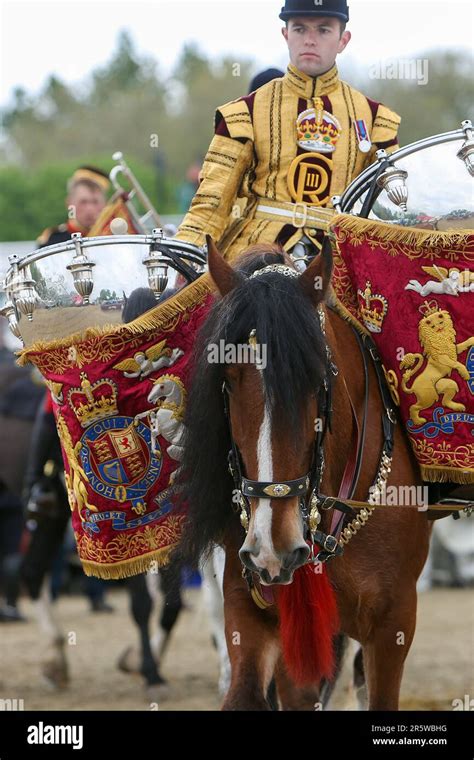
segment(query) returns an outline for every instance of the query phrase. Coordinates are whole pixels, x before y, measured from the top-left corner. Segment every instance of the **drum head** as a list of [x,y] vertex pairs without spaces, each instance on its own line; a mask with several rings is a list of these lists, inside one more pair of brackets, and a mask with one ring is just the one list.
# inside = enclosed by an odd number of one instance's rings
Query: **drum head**
[[[406,157],[395,160],[394,166],[408,172],[406,183],[408,190],[407,212],[403,212],[389,198],[384,189],[378,197],[368,217],[374,219],[421,228],[445,230],[450,229],[474,229],[474,181],[464,164],[456,155],[462,145],[461,141],[443,143],[419,150]],[[353,208],[353,213],[360,213],[368,188]]]
[[[148,288],[153,304],[153,293],[149,287],[148,272],[143,260],[150,257],[150,245],[144,241],[144,236],[129,236],[130,242],[120,242],[110,237],[84,239],[83,246],[88,272],[76,272],[76,280],[83,276],[93,281],[92,290],[84,295],[84,288],[76,287],[74,273],[75,249],[71,241],[58,245],[46,247],[21,259],[18,270],[30,289],[29,297],[34,303],[30,318],[20,305],[22,294],[15,290],[15,279],[19,276],[11,268],[5,280],[6,298],[15,302],[19,332],[26,348],[38,341],[50,341],[81,333],[88,328],[122,324],[122,311],[128,297],[138,288]],[[170,266],[158,269],[165,278],[162,290],[156,293],[155,302],[159,302],[160,292],[174,288],[177,272]]]

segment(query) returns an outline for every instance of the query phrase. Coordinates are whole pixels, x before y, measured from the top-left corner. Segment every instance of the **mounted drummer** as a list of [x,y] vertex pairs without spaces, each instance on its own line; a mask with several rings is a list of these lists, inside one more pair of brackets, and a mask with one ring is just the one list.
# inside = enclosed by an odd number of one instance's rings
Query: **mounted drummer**
[[[282,34],[288,45],[290,61],[285,75],[269,82],[248,95],[218,107],[215,116],[215,134],[208,150],[201,173],[202,181],[178,230],[177,239],[200,245],[205,244],[205,235],[210,234],[226,258],[230,259],[251,244],[277,242],[295,255],[314,255],[333,213],[331,197],[340,194],[357,175],[375,159],[375,152],[382,147],[389,153],[398,148],[397,133],[401,118],[384,105],[374,101],[340,80],[335,60],[349,43],[352,34],[345,28],[350,14],[346,0],[287,0],[278,17],[285,22]],[[240,198],[247,198],[243,213]]]
[[92,166],[81,166],[74,173],[67,183],[67,197],[65,203],[68,210],[68,221],[57,226],[45,228],[37,240],[38,246],[43,247],[63,242],[69,240],[73,232],[81,232],[83,236],[87,235],[96,222],[107,202],[106,196],[111,184],[107,174],[100,169]]

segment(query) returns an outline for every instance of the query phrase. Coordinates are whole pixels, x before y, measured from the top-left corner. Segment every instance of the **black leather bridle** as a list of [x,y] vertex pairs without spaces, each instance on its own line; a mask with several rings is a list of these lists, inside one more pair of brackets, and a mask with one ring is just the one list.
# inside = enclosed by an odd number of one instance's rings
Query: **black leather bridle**
[[[312,461],[309,472],[297,479],[284,481],[258,481],[249,479],[244,476],[240,453],[233,437],[230,416],[228,389],[225,380],[222,387],[225,414],[229,427],[231,446],[228,456],[229,473],[233,476],[243,528],[248,531],[250,508],[250,498],[288,499],[298,497],[303,523],[305,540],[309,540],[312,550],[308,562],[324,562],[331,558],[343,554],[343,549],[335,536],[325,533],[318,528],[320,518],[318,506],[328,509],[332,506],[332,499],[319,495],[324,465],[324,454],[323,445],[327,431],[331,429],[332,401],[332,377],[337,375],[338,369],[331,359],[330,349],[326,345],[326,365],[323,381],[317,392],[318,416],[322,423],[317,430],[313,446]],[[343,504],[342,510],[353,516],[355,510]],[[320,545],[321,549],[314,555],[314,544]]]
[[[318,417],[323,421],[315,436],[310,470],[307,474],[294,480],[265,482],[250,480],[244,476],[241,457],[232,434],[228,392],[225,380],[222,387],[225,415],[228,421],[231,446],[228,456],[229,471],[233,478],[238,500],[237,508],[243,528],[248,531],[251,498],[287,499],[298,496],[304,531],[305,540],[309,542],[311,550],[307,563],[325,562],[343,553],[343,547],[336,536],[318,529],[321,518],[319,510],[337,510],[341,516],[340,529],[347,518],[357,518],[358,513],[348,502],[355,490],[359,473],[364,445],[365,431],[359,443],[359,449],[356,453],[357,465],[354,472],[347,500],[323,495],[320,490],[324,465],[324,442],[327,431],[331,429],[332,401],[332,380],[338,373],[336,365],[332,362],[330,349],[326,342],[326,366],[322,384],[317,391]],[[353,328],[363,358],[365,381],[365,396],[363,418],[364,431],[368,408],[368,362],[372,359],[383,405],[382,417],[383,443],[378,471],[372,487],[377,487],[386,462],[390,460],[393,452],[396,418],[390,393],[385,380],[381,359],[375,344],[369,335],[362,336]],[[315,544],[320,547],[316,554],[314,550]],[[358,503],[358,508],[363,507],[365,503]],[[318,311],[322,323],[324,316]]]

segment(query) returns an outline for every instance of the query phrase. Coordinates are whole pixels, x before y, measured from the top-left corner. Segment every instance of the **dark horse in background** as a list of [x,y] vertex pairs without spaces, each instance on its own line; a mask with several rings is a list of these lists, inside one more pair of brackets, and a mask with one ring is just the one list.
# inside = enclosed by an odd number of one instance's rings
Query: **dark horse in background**
[[[185,421],[185,447],[180,487],[190,510],[181,548],[188,561],[196,562],[216,541],[227,551],[224,584],[226,638],[233,673],[223,709],[269,710],[269,685],[275,682],[282,709],[312,709],[322,687],[333,679],[335,666],[332,643],[343,634],[361,643],[370,710],[398,710],[403,666],[415,632],[417,596],[415,583],[424,565],[429,545],[430,524],[422,513],[405,507],[381,507],[371,511],[361,530],[347,543],[343,555],[319,566],[307,563],[310,550],[299,498],[250,498],[249,524],[246,536],[235,510],[235,485],[227,467],[232,434],[246,479],[276,483],[302,478],[310,471],[320,388],[327,382],[328,346],[339,374],[332,378],[332,425],[324,443],[325,464],[321,492],[337,496],[351,448],[356,417],[362,425],[365,386],[363,358],[352,327],[325,304],[332,273],[331,248],[327,239],[322,252],[299,277],[289,256],[277,246],[256,246],[241,256],[234,270],[221,256],[209,240],[209,269],[220,295],[213,306],[197,339],[194,373]],[[369,366],[369,392],[365,449],[354,498],[365,502],[378,467],[383,440],[381,420],[382,404],[373,366]],[[253,363],[209,363],[209,346],[248,344],[252,334],[267,349],[264,369]],[[400,426],[396,427],[390,486],[421,484],[417,467]],[[263,610],[254,603],[242,573],[242,564],[264,591],[270,587],[277,602]],[[294,272],[270,271],[251,277],[256,271],[270,265],[283,265]],[[331,514],[324,511],[319,528],[329,534]],[[325,329],[323,333],[317,306],[325,312]],[[228,416],[224,408],[224,392],[228,400]]]
[[44,391],[38,382],[33,382],[31,368],[20,367],[15,364],[12,352],[5,348],[0,348],[0,538],[0,584],[5,597],[6,607],[0,606],[0,618],[5,619],[22,619],[17,607],[20,588],[21,542],[23,527],[23,504],[21,499],[24,475],[25,461],[37,408],[43,396]]

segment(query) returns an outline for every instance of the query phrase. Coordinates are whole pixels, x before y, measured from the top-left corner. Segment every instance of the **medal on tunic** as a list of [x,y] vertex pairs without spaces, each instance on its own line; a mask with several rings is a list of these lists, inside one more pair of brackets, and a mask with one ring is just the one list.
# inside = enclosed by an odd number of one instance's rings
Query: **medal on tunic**
[[368,153],[371,149],[372,145],[368,132],[366,124],[364,120],[360,119],[353,122],[355,131],[357,137],[359,150],[364,153]]
[[341,131],[341,127],[338,121],[334,116],[324,109],[322,99],[318,97],[313,99],[314,108],[310,108],[299,114],[296,121],[297,139],[297,144],[305,150],[313,152],[327,153],[331,153],[335,150],[339,136]]

